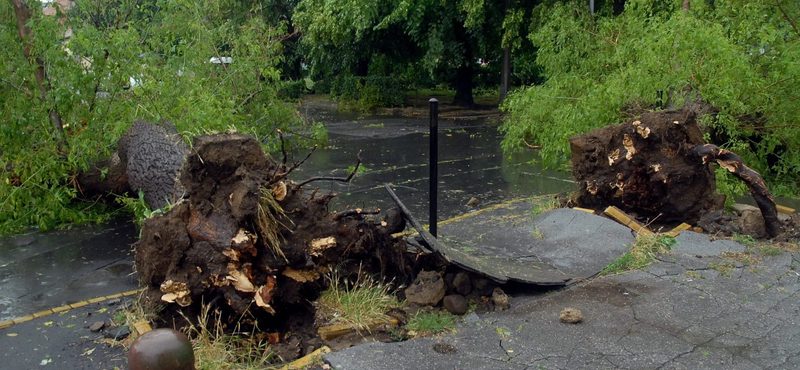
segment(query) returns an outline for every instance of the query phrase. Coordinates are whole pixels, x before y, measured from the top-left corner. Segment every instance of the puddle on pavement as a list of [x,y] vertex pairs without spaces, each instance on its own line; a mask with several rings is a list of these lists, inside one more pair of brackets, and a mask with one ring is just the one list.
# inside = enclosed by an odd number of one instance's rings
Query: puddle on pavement
[[[427,121],[418,121],[410,126],[408,118],[382,117],[383,127],[390,126],[407,133],[401,136],[383,137],[364,136],[364,129],[354,122],[337,124],[337,129],[329,134],[331,147],[317,150],[307,162],[292,174],[292,180],[299,181],[319,175],[345,177],[355,164],[358,151],[362,151],[362,169],[351,183],[317,182],[308,185],[309,190],[318,187],[320,191],[334,191],[341,195],[331,203],[333,210],[352,208],[386,209],[394,206],[383,188],[383,183],[391,183],[401,199],[422,222],[428,223],[429,161],[427,125]],[[502,136],[495,125],[472,121],[450,122],[440,130],[439,144],[438,219],[442,220],[510,199],[572,190],[574,185],[568,173],[541,169],[535,151],[528,151],[511,156],[505,155],[500,147]],[[478,205],[466,206],[472,197],[479,201]],[[301,151],[294,155],[298,160],[306,154]],[[401,124],[395,124],[392,120],[400,120]],[[350,130],[342,126],[350,124]]]

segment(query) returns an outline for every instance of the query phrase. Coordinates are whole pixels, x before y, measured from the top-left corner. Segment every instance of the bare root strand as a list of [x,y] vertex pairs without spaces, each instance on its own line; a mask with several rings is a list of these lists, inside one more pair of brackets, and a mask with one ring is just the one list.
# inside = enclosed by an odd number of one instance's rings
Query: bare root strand
[[762,214],[768,234],[772,239],[781,233],[781,224],[777,216],[777,208],[774,199],[760,174],[743,163],[741,157],[727,150],[718,147],[712,144],[704,144],[695,146],[689,150],[690,154],[702,159],[703,163],[707,163],[711,160],[715,160],[720,166],[726,169],[733,174],[747,185]]
[[283,156],[282,161],[281,169],[286,171],[286,165],[288,157],[285,147],[285,140],[281,130],[279,128],[277,131],[279,135],[281,146],[281,151]]
[[362,151],[357,152],[357,162],[354,169],[351,172],[346,178],[338,177],[314,177],[306,180],[298,184],[296,187],[299,188],[312,182],[317,181],[331,181],[346,182],[344,183],[350,182],[357,172],[362,162],[362,158],[361,157]]
[[270,185],[278,182],[282,180],[288,176],[292,172],[308,160],[318,147],[319,146],[315,145],[314,146],[304,159],[299,162],[295,162],[289,169],[283,168],[284,172],[279,173],[275,175],[269,183]]
[[339,212],[333,215],[333,220],[339,220],[343,218],[367,214],[371,215],[378,214],[382,211],[380,209],[370,210],[364,210],[360,208],[356,208],[354,209],[350,209]]

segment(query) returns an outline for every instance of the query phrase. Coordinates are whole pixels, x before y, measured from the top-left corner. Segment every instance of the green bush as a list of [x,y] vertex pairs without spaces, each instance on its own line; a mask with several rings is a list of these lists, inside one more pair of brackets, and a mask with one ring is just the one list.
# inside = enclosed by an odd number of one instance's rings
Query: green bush
[[277,93],[278,98],[285,100],[291,100],[295,101],[299,99],[306,91],[306,82],[303,80],[299,80],[297,81],[284,81],[280,83],[279,89]]
[[404,102],[405,92],[397,78],[386,76],[370,76],[366,77],[350,76],[335,79],[331,89],[331,95],[335,97],[347,110],[369,111],[379,107],[393,107],[402,106]]

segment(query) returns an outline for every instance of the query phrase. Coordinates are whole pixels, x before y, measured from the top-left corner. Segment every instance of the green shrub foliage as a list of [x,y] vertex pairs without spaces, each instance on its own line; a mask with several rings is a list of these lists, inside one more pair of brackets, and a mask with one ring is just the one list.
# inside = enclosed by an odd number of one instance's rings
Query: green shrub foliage
[[[75,201],[81,190],[75,185],[75,174],[87,170],[96,162],[111,155],[121,134],[138,118],[154,122],[165,119],[173,123],[186,139],[198,134],[234,130],[251,134],[261,139],[274,134],[277,129],[293,133],[292,138],[313,140],[320,135],[321,129],[305,124],[294,108],[278,98],[280,82],[281,41],[286,32],[284,24],[267,24],[267,15],[258,2],[225,0],[75,1],[75,7],[51,17],[42,15],[39,1],[26,1],[31,11],[32,58],[25,58],[11,2],[0,2],[0,50],[4,56],[0,95],[0,110],[4,115],[0,129],[0,233],[14,232],[29,226],[51,228],[65,223],[103,219],[106,210],[93,204]],[[34,58],[42,60],[49,78],[49,91],[43,99],[33,73]],[[62,117],[64,134],[62,138],[47,117],[51,106]],[[212,63],[214,57],[231,57],[233,63]],[[71,29],[72,37],[65,38],[66,29]],[[60,150],[58,141],[67,143]]]
[[713,106],[712,113],[701,117],[708,141],[733,151],[768,178],[773,191],[779,194],[797,193],[800,168],[800,71],[800,3],[793,0],[733,0],[691,1],[689,10],[683,10],[683,1],[647,0],[627,0],[622,14],[614,16],[610,4],[594,15],[590,14],[584,2],[548,0],[535,9],[529,38],[538,48],[536,63],[546,79],[542,84],[517,90],[506,100],[504,108],[510,114],[501,129],[506,133],[503,148],[511,153],[528,143],[542,145],[541,155],[544,163],[551,166],[564,163],[569,157],[568,137],[625,120],[634,107],[654,110],[657,90],[662,89],[670,107],[702,101]]

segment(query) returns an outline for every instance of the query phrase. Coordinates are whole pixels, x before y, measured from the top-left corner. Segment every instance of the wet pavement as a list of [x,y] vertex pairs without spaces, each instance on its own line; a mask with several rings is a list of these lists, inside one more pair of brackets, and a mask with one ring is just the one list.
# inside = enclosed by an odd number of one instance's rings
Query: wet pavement
[[138,237],[136,226],[128,220],[121,220],[101,225],[87,225],[45,233],[33,233],[0,238],[0,322],[31,314],[55,307],[138,288],[137,280],[133,274],[132,245]]
[[[336,369],[601,369],[791,369],[800,367],[800,287],[800,254],[790,252],[758,256],[758,262],[746,263],[732,259],[723,252],[744,250],[744,246],[731,242],[713,242],[703,235],[683,233],[674,253],[666,255],[643,271],[597,278],[549,295],[515,295],[510,311],[482,315],[470,314],[454,333],[438,338],[424,338],[401,343],[363,345],[325,356]],[[0,238],[0,321],[136,288],[130,245],[136,240],[137,231],[131,222],[123,220],[101,226],[84,226],[68,230]],[[512,199],[572,190],[573,186],[566,173],[541,170],[535,163],[535,153],[527,152],[510,159],[499,150],[500,135],[495,124],[473,120],[440,122],[440,220],[467,213],[486,218],[464,218],[440,228],[442,235],[452,234],[497,250],[514,243],[525,246],[532,236],[529,228],[502,227],[478,209]],[[318,150],[291,178],[297,181],[320,175],[345,176],[360,149],[366,171],[359,174],[352,183],[315,182],[319,190],[341,193],[331,206],[331,212],[352,207],[388,209],[394,205],[382,185],[391,182],[402,200],[423,223],[428,220],[427,118],[359,117],[312,110],[305,112],[328,123],[332,148]],[[124,349],[105,345],[102,333],[91,332],[88,327],[97,320],[108,320],[116,308],[103,301],[36,318],[0,330],[0,347],[6,348],[2,368],[104,369],[124,366]],[[557,238],[542,225],[541,233],[562,243],[617,243],[624,246],[625,241],[597,239],[592,232],[576,239]],[[581,309],[586,317],[582,324],[570,325],[558,322],[558,313],[566,306]],[[513,226],[516,219],[531,222],[529,210],[522,207],[513,214],[493,214]],[[530,253],[552,265],[557,258],[574,261],[577,255]],[[473,196],[479,200],[479,205],[465,205]],[[577,263],[574,271],[589,271]],[[567,233],[574,229],[563,227],[558,232]],[[501,235],[491,235],[498,230],[509,230]]]
[[[550,370],[611,369],[798,369],[800,363],[800,253],[789,251],[765,254],[752,251],[743,254],[745,247],[739,243],[712,241],[705,235],[684,231],[678,238],[672,253],[660,255],[655,263],[641,270],[618,275],[597,277],[551,294],[514,295],[510,310],[483,314],[469,313],[452,333],[434,338],[423,338],[394,343],[369,343],[325,355],[324,359],[337,370],[380,369],[546,369]],[[577,324],[562,323],[558,315],[566,308],[575,308],[582,312],[584,320]],[[471,235],[475,237],[486,231],[486,226],[465,219],[458,221],[473,226]],[[550,217],[561,218],[560,224],[567,224],[571,215],[562,212],[537,219],[538,224]],[[584,235],[574,241],[589,243],[591,238]],[[524,237],[525,231],[508,231]],[[484,244],[494,245],[494,239],[489,238]]]
[[[323,121],[328,129],[331,148],[317,150],[291,177],[296,181],[319,175],[346,177],[356,162],[356,155],[360,149],[363,169],[350,184],[335,182],[315,182],[309,188],[319,187],[319,191],[333,191],[341,194],[331,204],[332,211],[350,208],[374,208],[387,209],[395,206],[382,185],[389,182],[399,197],[421,223],[429,223],[429,151],[429,121],[427,117],[410,118],[386,116],[365,117],[311,109],[305,113],[315,119]],[[470,212],[478,208],[512,199],[573,190],[574,185],[569,173],[542,169],[538,164],[535,151],[529,150],[510,157],[499,148],[502,137],[496,121],[480,119],[458,120],[441,119],[439,123],[439,166],[438,219],[442,220]],[[473,196],[479,201],[478,205],[466,206]],[[295,153],[295,160],[301,160],[307,152]]]

